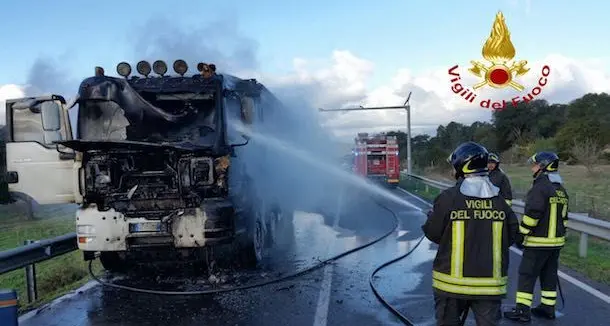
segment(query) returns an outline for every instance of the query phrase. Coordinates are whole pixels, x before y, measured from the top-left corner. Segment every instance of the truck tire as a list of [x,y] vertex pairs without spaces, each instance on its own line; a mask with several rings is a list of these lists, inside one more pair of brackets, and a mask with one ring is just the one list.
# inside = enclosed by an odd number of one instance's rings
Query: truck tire
[[263,253],[265,244],[265,230],[262,219],[260,218],[260,214],[255,214],[256,219],[252,224],[248,231],[248,234],[243,244],[239,249],[240,262],[246,267],[251,268],[256,267],[263,257]]
[[278,228],[281,232],[281,224],[283,221],[283,213],[281,209],[278,205],[273,205],[269,210],[266,215],[267,215],[267,229],[265,242],[268,248],[269,247],[273,246],[277,241],[276,237],[278,236]]
[[127,262],[116,252],[101,252],[99,258],[102,265],[105,270],[112,273],[126,273],[129,269]]

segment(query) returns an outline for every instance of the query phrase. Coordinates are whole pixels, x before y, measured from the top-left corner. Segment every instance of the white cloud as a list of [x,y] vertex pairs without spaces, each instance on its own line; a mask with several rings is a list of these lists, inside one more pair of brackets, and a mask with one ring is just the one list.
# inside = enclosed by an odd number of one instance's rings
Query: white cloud
[[5,110],[5,102],[7,99],[11,99],[23,97],[25,93],[24,91],[24,87],[14,84],[8,84],[4,85],[0,85],[0,125],[4,125],[6,117]]
[[[487,86],[476,91],[477,97],[474,103],[469,103],[452,92],[448,71],[454,64],[459,64],[459,71],[464,85],[470,88],[481,80],[468,71],[470,63],[448,63],[446,67],[440,67],[415,75],[408,69],[397,69],[395,76],[385,85],[372,89],[366,89],[366,83],[374,75],[374,64],[347,51],[335,51],[329,61],[323,64],[302,59],[294,59],[294,73],[283,76],[261,76],[262,82],[276,88],[287,84],[300,86],[301,94],[308,95],[312,107],[336,108],[350,106],[388,106],[401,105],[409,92],[413,93],[411,99],[411,114],[413,133],[434,133],[438,125],[454,121],[468,123],[476,121],[490,121],[492,110],[479,107],[480,100],[488,98],[499,101],[504,100],[510,101],[514,96],[524,96],[534,88],[542,75],[542,67],[547,65],[551,68],[547,83],[536,98],[545,99],[552,103],[565,103],[589,92],[610,92],[610,74],[605,66],[610,60],[603,58],[584,60],[576,60],[557,54],[551,54],[541,60],[528,62],[527,66],[531,69],[525,76],[514,79],[526,88],[521,92],[511,89],[496,90]],[[365,111],[341,113],[323,113],[323,121],[327,127],[334,129],[336,135],[348,139],[360,131],[373,132],[406,128],[405,113],[400,110],[387,110],[383,111]]]
[[[491,117],[491,110],[479,107],[478,102],[483,98],[504,99],[509,100],[517,94],[525,95],[511,89],[497,90],[486,87],[477,91],[477,102],[470,104],[452,92],[448,71],[454,64],[459,64],[459,71],[464,84],[470,87],[481,80],[468,72],[469,63],[449,63],[444,67],[439,67],[417,74],[406,68],[397,69],[393,78],[383,85],[372,89],[366,85],[375,72],[375,64],[348,51],[334,51],[329,60],[312,60],[297,58],[293,60],[293,71],[289,74],[279,76],[273,75],[245,73],[240,75],[258,78],[279,95],[296,95],[306,99],[312,108],[331,108],[365,106],[386,106],[401,105],[409,92],[413,93],[411,99],[411,114],[413,133],[434,133],[438,124],[446,124],[451,121],[470,123],[477,120],[488,121]],[[516,81],[525,86],[525,92],[531,91],[540,77],[542,68],[546,63],[551,69],[547,84],[537,98],[543,98],[552,103],[564,103],[590,92],[610,92],[610,74],[607,66],[610,58],[595,58],[584,60],[577,60],[557,54],[552,54],[543,59],[527,63],[530,70],[524,77],[520,77]],[[333,129],[336,135],[349,141],[356,133],[362,131],[375,132],[400,129],[406,130],[406,115],[402,110],[385,110],[336,113],[320,113],[320,119],[326,127]],[[0,100],[4,111],[3,99],[24,96],[24,87],[17,85],[0,85]],[[0,119],[4,122],[4,113]]]

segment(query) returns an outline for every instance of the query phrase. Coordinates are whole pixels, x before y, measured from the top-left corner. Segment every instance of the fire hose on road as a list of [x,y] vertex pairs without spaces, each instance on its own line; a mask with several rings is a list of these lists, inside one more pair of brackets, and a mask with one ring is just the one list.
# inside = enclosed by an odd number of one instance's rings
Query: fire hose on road
[[148,289],[116,284],[102,280],[93,273],[92,264],[93,260],[89,262],[89,273],[93,279],[104,286],[119,289],[142,293],[162,295],[203,295],[230,292],[255,288],[282,282],[304,275],[334,262],[339,259],[354,253],[360,251],[377,243],[391,235],[398,227],[398,222],[397,215],[390,209],[379,202],[375,201],[377,205],[390,212],[394,220],[392,229],[382,235],[367,243],[344,252],[324,260],[308,268],[302,269],[284,276],[260,282],[227,288],[192,291],[168,291]]
[[[184,295],[188,296],[213,294],[245,290],[282,282],[301,276],[323,267],[353,253],[360,251],[377,243],[388,237],[398,229],[399,223],[397,214],[387,206],[375,200],[377,205],[386,210],[392,215],[393,221],[393,228],[382,235],[367,243],[336,255],[320,262],[312,266],[295,272],[285,276],[264,281],[245,285],[219,289],[214,289],[195,291],[168,291],[148,289],[116,284],[102,280],[93,273],[92,266],[92,261],[89,262],[89,272],[92,278],[104,286],[119,289],[142,293],[161,295]],[[415,325],[411,321],[383,298],[375,286],[373,282],[374,277],[380,270],[401,260],[407,257],[416,250],[423,240],[425,236],[421,236],[414,245],[408,252],[377,267],[371,274],[369,278],[369,284],[374,294],[381,303],[401,321],[406,325]]]

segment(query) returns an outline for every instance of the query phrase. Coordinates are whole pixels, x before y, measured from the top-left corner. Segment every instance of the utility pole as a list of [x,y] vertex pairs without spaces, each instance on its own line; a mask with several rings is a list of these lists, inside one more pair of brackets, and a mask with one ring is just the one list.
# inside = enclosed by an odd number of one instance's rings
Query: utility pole
[[405,102],[402,106],[396,106],[374,107],[360,107],[354,108],[332,109],[327,109],[319,108],[318,110],[321,112],[327,112],[350,111],[355,111],[378,110],[397,109],[401,109],[406,111],[406,115],[407,133],[406,131],[407,139],[407,165],[408,173],[412,173],[412,167],[411,144],[411,129],[410,106],[409,102],[411,95],[410,91]]

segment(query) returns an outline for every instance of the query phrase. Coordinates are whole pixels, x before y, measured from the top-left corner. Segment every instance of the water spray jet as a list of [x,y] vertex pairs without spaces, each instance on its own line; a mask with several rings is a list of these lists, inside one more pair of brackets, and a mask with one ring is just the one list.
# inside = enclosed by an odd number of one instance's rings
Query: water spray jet
[[421,209],[413,204],[387,190],[375,185],[360,177],[345,171],[338,167],[314,159],[312,154],[298,149],[293,145],[279,140],[279,139],[250,130],[239,123],[233,122],[230,123],[235,130],[247,136],[252,139],[258,140],[262,143],[289,154],[324,172],[330,173],[348,183],[361,189],[373,194],[379,195],[396,203],[421,211]]

